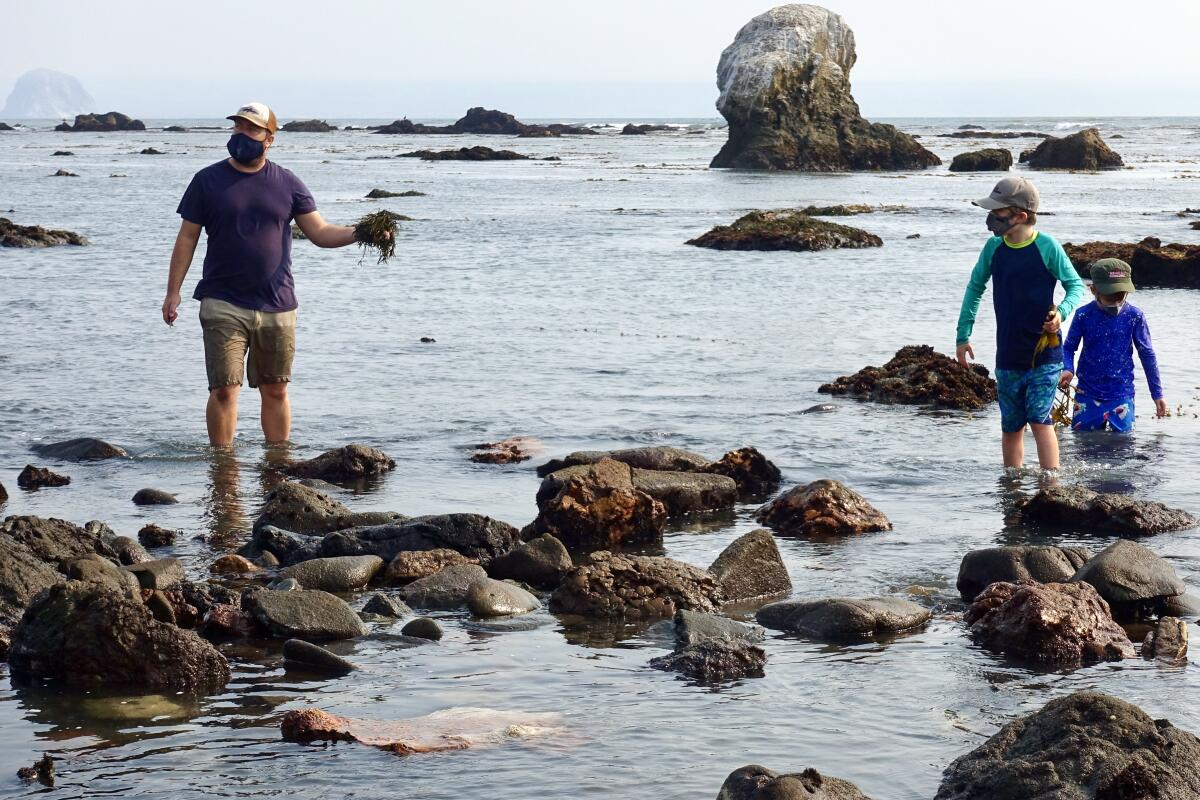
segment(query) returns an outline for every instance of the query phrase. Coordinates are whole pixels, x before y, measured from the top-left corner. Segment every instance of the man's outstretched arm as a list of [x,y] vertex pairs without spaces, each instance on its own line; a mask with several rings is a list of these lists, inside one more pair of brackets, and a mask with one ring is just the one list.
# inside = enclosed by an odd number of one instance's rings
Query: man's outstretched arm
[[181,301],[180,291],[185,277],[189,269],[202,229],[200,225],[183,219],[175,242],[171,257],[166,295],[162,307],[162,316],[165,323],[171,326],[178,317],[178,307]]
[[318,247],[327,248],[335,248],[353,244],[355,240],[353,227],[334,225],[326,221],[317,210],[295,216],[295,221],[307,238]]

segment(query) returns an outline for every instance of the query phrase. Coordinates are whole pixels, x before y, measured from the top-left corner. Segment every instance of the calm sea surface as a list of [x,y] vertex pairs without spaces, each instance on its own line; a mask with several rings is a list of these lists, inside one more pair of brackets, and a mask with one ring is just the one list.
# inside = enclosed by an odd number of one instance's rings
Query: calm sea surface
[[[351,678],[317,679],[283,670],[276,646],[224,645],[236,678],[213,697],[111,697],[15,688],[0,664],[0,797],[35,796],[14,774],[46,750],[59,760],[59,797],[419,798],[713,797],[728,772],[749,762],[788,772],[809,766],[853,781],[878,800],[931,798],[945,766],[1011,719],[1075,689],[1099,688],[1200,733],[1200,671],[1129,661],[1062,674],[1029,672],[972,645],[964,635],[954,583],[960,557],[971,548],[1033,541],[1106,546],[1106,537],[1037,533],[1008,521],[1014,498],[1037,489],[1033,473],[1006,480],[1000,468],[998,410],[963,416],[837,400],[834,413],[800,414],[819,401],[818,385],[921,342],[952,353],[955,318],[969,270],[987,234],[971,199],[988,194],[996,174],[950,175],[945,166],[920,173],[792,175],[707,170],[725,135],[712,120],[678,121],[674,133],[618,136],[620,121],[597,136],[541,139],[281,133],[271,157],[305,179],[326,219],[344,224],[383,207],[407,215],[391,264],[297,241],[293,263],[301,306],[293,389],[296,456],[355,441],[383,448],[399,466],[371,491],[339,497],[354,509],[425,513],[482,512],[521,527],[535,517],[536,462],[500,468],[467,462],[472,444],[518,434],[540,438],[546,458],[575,450],[670,443],[714,457],[753,444],[783,468],[786,485],[836,477],[864,494],[893,520],[895,531],[830,542],[778,539],[799,596],[894,594],[925,586],[936,618],[924,631],[888,642],[838,647],[775,635],[768,638],[766,678],[706,689],[646,667],[667,645],[636,627],[620,633],[569,630],[547,613],[532,630],[488,630],[460,614],[443,614],[447,635],[440,644],[403,650],[386,627],[336,648],[364,667]],[[227,132],[162,133],[165,124],[222,125],[222,121],[152,120],[147,133],[62,134],[46,123],[0,137],[0,216],[86,234],[91,247],[0,251],[0,479],[12,496],[0,513],[99,520],[130,536],[148,521],[187,531],[174,551],[197,579],[222,549],[205,542],[242,539],[262,502],[264,453],[256,395],[244,392],[235,466],[217,466],[207,449],[203,420],[206,386],[196,302],[186,298],[174,329],[159,318],[179,198],[194,171],[223,157]],[[936,138],[964,123],[1062,134],[1095,123],[1130,168],[1101,174],[1039,173],[1044,231],[1063,241],[1200,241],[1177,211],[1200,206],[1200,119],[893,119],[943,158],[993,143]],[[1151,324],[1170,404],[1184,413],[1156,421],[1139,371],[1140,427],[1130,438],[1063,436],[1063,479],[1199,510],[1200,365],[1194,353],[1200,294],[1149,289],[1135,295]],[[281,742],[278,724],[284,711],[310,706],[372,719],[410,717],[461,705],[563,713],[569,735],[443,755],[400,757],[360,745],[302,746]],[[884,248],[816,253],[724,253],[683,246],[685,240],[752,209],[845,202],[905,206],[848,220],[884,238]],[[731,514],[674,525],[664,538],[667,555],[704,566],[734,538],[755,527],[748,504]],[[134,458],[88,465],[37,462],[31,443],[94,434],[126,447]],[[559,162],[431,163],[386,157],[410,150],[478,144],[561,158]],[[1200,585],[1200,544],[1194,531],[1148,541],[1191,585]],[[28,494],[15,488],[16,473],[29,461],[62,468],[72,485]],[[129,499],[143,485],[179,492],[180,505],[139,510]],[[994,319],[986,301],[973,340],[983,364],[994,354]],[[363,200],[370,188],[425,191],[425,197]],[[203,243],[185,285],[185,298],[200,275]],[[1036,140],[997,141],[1017,153]],[[48,177],[60,167],[80,177]]]

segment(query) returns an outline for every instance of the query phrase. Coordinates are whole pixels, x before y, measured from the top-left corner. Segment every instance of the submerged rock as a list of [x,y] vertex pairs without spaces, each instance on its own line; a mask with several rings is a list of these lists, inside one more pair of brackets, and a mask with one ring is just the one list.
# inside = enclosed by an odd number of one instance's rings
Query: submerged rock
[[167,547],[173,544],[179,532],[150,523],[142,527],[138,532],[138,540],[144,547],[151,548]]
[[809,536],[842,535],[892,530],[892,525],[885,515],[873,507],[862,496],[835,480],[823,479],[804,485],[794,487],[755,511],[755,519],[780,535],[789,536]]
[[655,669],[678,672],[702,683],[715,683],[754,677],[762,677],[767,655],[761,647],[734,641],[709,640],[683,647],[670,654],[651,659],[649,665]]
[[853,375],[839,377],[834,382],[820,386],[817,392],[891,404],[908,404],[967,410],[982,409],[997,399],[996,383],[982,365],[961,366],[956,360],[936,352],[928,345],[909,345],[902,348],[882,367],[867,366]]
[[765,632],[762,627],[755,625],[747,625],[718,615],[684,609],[680,609],[676,614],[673,621],[675,638],[677,649],[711,641],[730,642],[750,644],[763,640]]
[[1013,166],[1013,157],[1011,151],[1005,148],[987,148],[976,151],[961,153],[954,157],[948,171],[955,172],[994,171],[1007,171]]
[[412,614],[412,609],[398,598],[381,592],[375,592],[364,606],[362,610],[366,613],[387,617],[400,618]]
[[621,555],[604,551],[592,552],[587,561],[570,572],[550,598],[550,610],[559,613],[604,618],[644,619],[673,616],[679,609],[716,611],[723,599],[715,578],[705,570],[665,557]]
[[286,474],[301,478],[315,478],[328,481],[353,481],[378,475],[395,468],[395,462],[380,450],[357,444],[352,444],[330,450],[312,459],[294,463],[285,468]]
[[30,767],[23,767],[18,770],[18,777],[22,780],[28,782],[38,782],[44,786],[53,788],[55,784],[55,773],[54,760],[48,753],[44,753],[42,757]]
[[428,617],[418,617],[405,624],[401,630],[402,635],[434,641],[440,640],[443,635],[443,631],[436,621]]
[[569,552],[559,540],[548,534],[544,534],[519,545],[512,551],[493,560],[486,569],[492,578],[515,580],[542,589],[555,589],[573,566]]
[[8,661],[15,676],[62,681],[72,687],[91,689],[118,686],[133,686],[142,690],[206,693],[221,689],[230,679],[230,671],[224,657],[210,644],[193,633],[154,619],[149,609],[140,602],[100,585],[69,580],[43,591],[25,613],[14,632]]
[[1083,565],[1070,580],[1074,582],[1090,583],[1111,607],[1114,617],[1120,620],[1133,620],[1159,613],[1170,598],[1184,594],[1186,585],[1179,579],[1171,565],[1148,548],[1135,542],[1122,539],[1109,546]]
[[771,533],[762,528],[743,535],[726,547],[709,568],[709,572],[714,576],[726,601],[742,600],[791,592],[792,584],[778,547]]
[[391,512],[354,512],[318,489],[292,481],[285,481],[274,488],[266,495],[264,505],[254,524],[255,531],[267,525],[302,534],[322,534],[353,527],[401,522],[406,518]]
[[1143,642],[1142,653],[1143,657],[1156,660],[1160,663],[1171,666],[1187,665],[1188,635],[1188,626],[1182,619],[1167,616],[1159,619],[1154,629],[1148,632]]
[[585,473],[569,478],[555,495],[539,505],[539,513],[531,527],[535,534],[550,534],[569,547],[585,549],[601,549],[612,545],[656,541],[661,535],[667,515],[664,505],[645,492],[634,487],[631,468],[626,464],[609,459],[604,459],[588,467]]
[[55,131],[64,132],[103,132],[126,131],[145,131],[145,124],[140,120],[134,119],[119,112],[111,111],[104,114],[76,114],[73,125],[65,122],[55,126]]
[[628,123],[621,130],[621,135],[644,135],[651,132],[669,131],[673,129],[670,125],[640,124]]
[[399,192],[394,192],[378,188],[375,188],[366,194],[366,199],[383,199],[399,197],[406,197],[425,196],[425,193],[414,190],[407,190]]
[[39,455],[47,459],[71,461],[102,460],[113,458],[127,458],[128,454],[125,450],[100,439],[89,437],[85,437],[50,443],[40,443],[32,445],[31,449]]
[[1092,555],[1083,548],[1063,548],[1052,546],[1021,545],[979,549],[967,552],[960,565],[957,581],[957,588],[963,600],[969,602],[991,584],[999,582],[1018,583],[1029,581],[1041,583],[1060,583],[1068,581]]
[[740,499],[745,499],[767,494],[775,490],[781,482],[782,474],[778,467],[754,447],[745,447],[725,453],[722,458],[703,467],[702,471],[731,478],[735,481]]
[[428,161],[444,161],[448,160],[463,161],[495,161],[530,160],[530,156],[517,153],[510,150],[497,150],[484,146],[475,146],[470,148],[464,147],[454,150],[435,151],[426,149],[399,154],[399,157],[413,157]]
[[1113,619],[1108,605],[1090,585],[1077,583],[1001,583],[992,583],[977,597],[964,616],[972,637],[986,647],[1025,660],[1065,667],[1079,666],[1100,661],[1115,661],[1135,656],[1133,644],[1124,631]]
[[748,765],[735,770],[725,779],[716,800],[872,800],[849,781],[823,775],[813,768],[808,768],[799,773],[779,774],[758,765]]
[[439,572],[447,567],[466,564],[478,564],[477,560],[468,558],[457,551],[444,548],[422,551],[406,551],[398,553],[389,564],[385,576],[385,583],[392,585],[404,585]]
[[871,123],[863,119],[850,91],[849,73],[856,60],[854,34],[841,17],[819,6],[789,3],[758,15],[745,25],[721,55],[717,77],[720,94],[716,107],[729,123],[729,139],[711,163],[712,167],[819,171],[920,169],[942,163],[938,157],[892,126]]
[[1020,508],[1021,521],[1068,527],[1075,530],[1092,531],[1130,536],[1140,536],[1195,527],[1200,520],[1188,513],[1157,502],[1138,500],[1127,495],[1114,493],[1098,493],[1079,485],[1059,485],[1041,489]]
[[1159,800],[1200,797],[1200,739],[1171,725],[1167,720],[1153,720],[1139,708],[1120,699],[1092,691],[1083,691],[1050,701],[1039,711],[1009,723],[982,745],[954,761],[946,770],[935,800],[997,800],[1001,798],[1043,798],[1047,800]]
[[518,436],[498,441],[476,445],[476,451],[471,455],[470,460],[476,463],[501,464],[518,463],[531,459],[535,453],[542,449],[541,442],[531,437]]
[[18,476],[17,482],[18,487],[27,490],[34,490],[47,487],[58,487],[70,484],[70,477],[53,472],[46,468],[40,468],[28,463]]
[[467,607],[476,617],[487,618],[522,614],[539,608],[541,604],[536,597],[529,592],[513,584],[484,577],[475,581],[469,586],[466,599]]
[[569,454],[562,459],[554,459],[538,467],[537,476],[544,477],[568,467],[596,464],[606,458],[626,464],[635,469],[674,472],[694,472],[703,470],[709,463],[708,459],[699,454],[678,448],[667,446],[656,446],[621,449],[609,451],[577,451]]
[[132,502],[136,505],[170,505],[178,503],[176,495],[162,490],[150,488],[144,488],[137,491],[132,498]]
[[405,586],[402,593],[407,603],[414,607],[432,609],[450,609],[461,608],[466,605],[470,586],[476,582],[487,578],[486,572],[480,566],[473,564],[462,564],[447,567],[434,574],[417,580]]
[[699,472],[669,472],[634,469],[631,475],[634,488],[649,495],[663,504],[669,518],[694,513],[731,508],[738,499],[737,484],[733,479],[722,475]]
[[288,711],[281,723],[281,732],[284,740],[293,742],[336,741],[359,742],[402,755],[464,749],[471,747],[499,744],[508,739],[526,737],[559,731],[560,715],[498,711],[482,708],[454,708],[411,719],[375,721],[340,717],[314,708]]
[[244,596],[243,604],[251,615],[274,636],[282,638],[296,638],[313,641],[356,638],[365,634],[366,630],[358,616],[344,601],[332,594],[317,590],[275,591],[271,590],[258,590]]
[[757,622],[768,628],[801,634],[814,639],[835,641],[879,636],[911,629],[924,624],[932,617],[929,610],[911,601],[892,597],[866,598],[835,598],[813,600],[791,599],[763,606],[756,614]]
[[296,120],[287,122],[281,126],[281,130],[288,132],[329,132],[337,129],[333,126],[329,125],[325,120],[310,119],[308,120]]
[[233,554],[225,554],[215,559],[210,566],[210,572],[215,575],[236,576],[249,574],[261,571],[260,567],[241,555]]
[[477,514],[456,513],[412,518],[402,522],[347,529],[328,534],[320,542],[319,555],[325,556],[374,554],[389,562],[405,551],[452,549],[467,557],[486,565],[494,558],[512,550],[520,540],[519,531],[507,523]]
[[299,639],[289,639],[284,642],[282,650],[284,663],[299,665],[303,667],[337,675],[349,673],[358,669],[354,664],[315,644]]
[[341,593],[359,590],[365,587],[384,566],[383,558],[373,555],[363,555],[310,559],[280,570],[279,577],[296,579],[305,589],[316,589],[328,592]]
[[1107,146],[1097,130],[1093,126],[1062,138],[1049,136],[1032,150],[1027,160],[1028,165],[1034,169],[1063,169],[1096,170],[1118,169],[1124,166],[1121,157]]
[[783,209],[771,211],[753,211],[739,218],[729,225],[717,226],[701,236],[688,240],[685,244],[721,250],[802,251],[817,251],[838,248],[882,247],[883,241],[878,236],[856,228],[813,218],[796,210]]
[[1080,275],[1090,279],[1090,265],[1098,259],[1111,257],[1121,259],[1130,264],[1139,287],[1188,288],[1200,288],[1200,244],[1163,244],[1158,238],[1148,237],[1136,244],[1126,244],[1110,242],[1093,242],[1077,245],[1069,243],[1064,244],[1064,248]]

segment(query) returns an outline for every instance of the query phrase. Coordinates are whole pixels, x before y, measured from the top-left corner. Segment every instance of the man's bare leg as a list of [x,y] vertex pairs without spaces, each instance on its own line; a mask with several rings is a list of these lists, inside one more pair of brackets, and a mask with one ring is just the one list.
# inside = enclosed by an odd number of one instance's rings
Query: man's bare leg
[[1040,466],[1046,470],[1057,470],[1059,466],[1059,445],[1053,424],[1030,424],[1036,445]]
[[281,383],[261,384],[259,388],[261,399],[261,424],[267,443],[278,443],[285,442],[290,438],[291,416],[290,402],[288,395],[288,385],[285,381]]
[[1002,450],[1004,466],[1008,468],[1019,468],[1023,466],[1024,458],[1024,430],[1012,433],[1002,432]]
[[211,390],[209,396],[206,409],[206,420],[210,444],[218,447],[231,445],[236,431],[238,400],[240,385],[230,385]]

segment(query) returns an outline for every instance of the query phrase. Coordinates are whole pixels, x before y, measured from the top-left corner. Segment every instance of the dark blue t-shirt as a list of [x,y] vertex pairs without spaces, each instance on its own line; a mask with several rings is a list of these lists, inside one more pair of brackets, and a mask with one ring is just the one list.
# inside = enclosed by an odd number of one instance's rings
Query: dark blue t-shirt
[[315,211],[316,204],[305,184],[290,171],[269,161],[256,173],[242,173],[224,160],[196,172],[176,210],[184,219],[204,227],[208,236],[202,276],[193,295],[194,299],[216,298],[244,308],[269,312],[291,311],[297,307],[291,270],[291,222],[294,217]]

